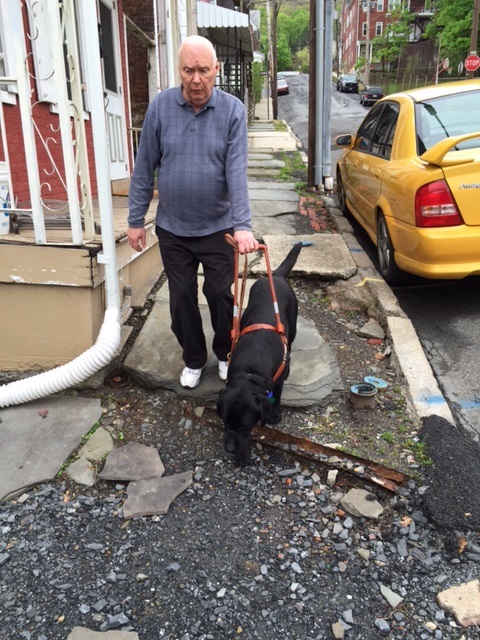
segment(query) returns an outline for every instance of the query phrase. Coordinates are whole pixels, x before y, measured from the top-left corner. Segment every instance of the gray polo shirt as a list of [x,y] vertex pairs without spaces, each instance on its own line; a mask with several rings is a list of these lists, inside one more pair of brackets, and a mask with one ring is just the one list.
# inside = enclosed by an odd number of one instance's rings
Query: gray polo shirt
[[131,228],[141,228],[153,195],[154,185],[154,171],[158,169],[157,177],[159,197],[156,220],[158,226],[178,236],[204,236],[229,228],[236,230],[251,230],[251,215],[248,195],[247,172],[248,141],[245,109],[240,100],[215,88],[205,108],[196,114],[184,98],[179,87],[160,92],[148,107],[142,131],[129,193],[129,212],[128,223]]

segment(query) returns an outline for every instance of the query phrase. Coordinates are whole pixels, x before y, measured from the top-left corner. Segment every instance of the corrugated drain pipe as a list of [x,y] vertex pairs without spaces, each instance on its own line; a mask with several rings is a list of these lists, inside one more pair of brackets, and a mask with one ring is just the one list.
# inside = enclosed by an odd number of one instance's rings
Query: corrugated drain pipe
[[[91,114],[101,227],[103,251],[101,260],[105,266],[106,310],[104,320],[95,344],[71,362],[40,374],[4,385],[0,387],[0,408],[21,404],[67,389],[85,380],[110,362],[119,349],[121,336],[119,292],[110,179],[110,169],[107,151],[107,136],[103,98],[103,89],[99,56],[94,58],[91,54],[87,56],[87,64],[85,69],[91,100]],[[100,51],[96,12],[91,10],[85,25],[86,31],[96,42],[91,42],[92,51]],[[93,8],[95,3],[90,3]]]

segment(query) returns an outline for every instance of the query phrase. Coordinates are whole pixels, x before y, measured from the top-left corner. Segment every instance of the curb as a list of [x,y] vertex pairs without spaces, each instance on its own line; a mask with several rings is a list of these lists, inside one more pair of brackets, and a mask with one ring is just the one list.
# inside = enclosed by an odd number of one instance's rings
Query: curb
[[394,293],[384,280],[357,241],[349,222],[338,208],[333,196],[323,196],[325,204],[346,243],[358,270],[357,275],[360,280],[359,286],[365,286],[378,302],[387,324],[387,332],[391,341],[393,355],[401,370],[406,383],[409,396],[407,399],[419,422],[423,419],[434,415],[442,417],[454,426],[455,421],[448,405],[439,387],[414,327],[411,321],[402,310]]

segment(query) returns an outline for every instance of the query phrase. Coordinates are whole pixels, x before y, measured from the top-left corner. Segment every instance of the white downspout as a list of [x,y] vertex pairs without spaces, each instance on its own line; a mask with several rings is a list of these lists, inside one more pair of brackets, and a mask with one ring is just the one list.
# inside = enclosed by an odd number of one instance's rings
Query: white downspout
[[113,220],[113,208],[110,187],[110,169],[106,146],[107,135],[103,99],[103,87],[100,63],[97,16],[95,0],[85,0],[84,12],[86,33],[90,34],[91,48],[86,61],[86,79],[91,101],[91,116],[102,238],[103,251],[96,258],[105,265],[106,309],[104,320],[96,342],[92,347],[69,363],[43,373],[7,384],[0,387],[0,408],[32,401],[69,388],[85,380],[110,362],[119,349],[121,337],[119,293]]

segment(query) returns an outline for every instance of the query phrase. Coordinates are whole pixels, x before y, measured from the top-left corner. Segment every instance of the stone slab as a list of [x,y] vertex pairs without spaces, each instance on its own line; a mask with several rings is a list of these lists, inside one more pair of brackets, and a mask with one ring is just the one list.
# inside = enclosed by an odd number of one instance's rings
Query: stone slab
[[192,471],[187,471],[182,473],[160,478],[154,478],[132,482],[128,485],[127,490],[128,497],[123,506],[124,518],[129,519],[135,517],[142,516],[163,515],[167,513],[172,502],[193,483],[193,475]]
[[113,630],[105,632],[99,632],[91,630],[87,628],[79,627],[74,627],[69,635],[67,636],[67,640],[140,640],[139,636],[136,632]]
[[[251,201],[250,204],[252,215],[252,221],[254,228],[259,218],[267,218],[270,225],[275,225],[279,217],[287,214],[291,214],[293,219],[294,216],[298,216],[298,201],[269,201],[267,206],[264,201]],[[273,226],[276,235],[281,235],[281,232],[275,230],[275,226]],[[269,235],[272,235],[272,227],[270,227]]]
[[165,469],[157,450],[154,448],[139,443],[131,442],[124,446],[115,449],[107,456],[104,467],[98,477],[103,480],[122,481],[134,481],[142,479],[161,477],[164,473]]
[[285,190],[295,192],[296,200],[298,200],[298,195],[295,191],[297,185],[293,182],[280,181],[282,182],[274,181],[250,180],[248,182],[248,189],[263,189],[267,191],[267,196],[269,191]]
[[440,607],[453,614],[459,624],[463,627],[476,626],[480,625],[480,581],[478,579],[453,587],[441,592],[437,596],[437,601]]
[[[96,398],[84,398],[69,396],[54,395],[25,404],[7,408],[1,410],[0,439],[2,444],[0,448],[0,501],[21,494],[25,489],[53,478],[71,454],[80,443],[82,438],[102,415],[100,400]],[[41,417],[40,412],[46,417]]]
[[270,202],[274,201],[298,203],[298,194],[294,191],[288,189],[284,189],[277,184],[277,189],[252,188],[251,185],[248,189],[249,193],[250,202],[258,200]]
[[341,505],[351,514],[358,517],[362,517],[376,519],[383,513],[383,508],[377,500],[376,500],[374,495],[362,489],[357,489],[355,488],[348,491],[348,492],[340,501]]
[[[302,241],[310,242],[312,246],[304,247],[301,252],[292,273],[298,276],[316,276],[328,280],[342,279],[347,280],[356,273],[357,267],[342,236],[338,234],[314,234],[310,235],[298,235],[293,238],[280,235],[268,235],[263,238],[268,250],[270,264],[273,271],[281,263],[294,243]],[[260,262],[252,267],[252,273],[266,275],[266,264],[263,254]]]
[[69,465],[65,472],[68,477],[74,482],[83,486],[91,487],[96,483],[96,472],[94,467],[88,459],[82,456],[79,457],[79,458]]
[[83,447],[79,450],[79,455],[91,461],[102,461],[109,452],[114,448],[114,444],[112,436],[107,430],[102,427],[100,427],[92,434]]
[[288,236],[293,236],[295,233],[296,216],[299,214],[292,213],[279,216],[275,218],[272,225],[272,217],[253,217],[252,231],[257,239],[262,242],[264,237],[272,232],[272,226],[276,232]]
[[248,163],[248,169],[256,169],[260,168],[265,169],[283,169],[287,164],[283,161],[274,159],[274,160],[263,159],[259,160],[250,160]]

